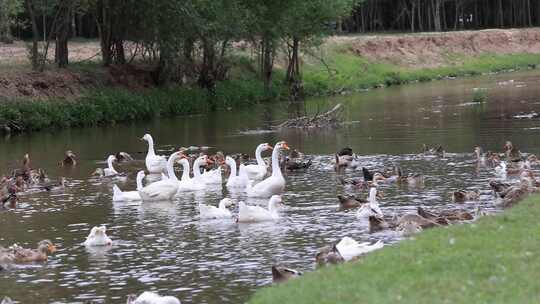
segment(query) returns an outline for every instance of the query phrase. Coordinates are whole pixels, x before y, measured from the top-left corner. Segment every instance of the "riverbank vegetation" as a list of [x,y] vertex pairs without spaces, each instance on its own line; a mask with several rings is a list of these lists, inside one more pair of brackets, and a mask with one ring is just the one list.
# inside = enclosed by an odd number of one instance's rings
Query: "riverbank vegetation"
[[[387,30],[405,30],[408,21],[412,31],[478,28],[494,26],[527,26],[540,24],[540,5],[522,1],[502,5],[513,9],[511,14],[483,1],[446,1],[403,0],[398,2],[365,0],[339,0],[252,1],[248,0],[220,1],[110,1],[0,0],[0,40],[4,42],[0,50],[0,68],[7,72],[0,76],[0,100],[7,100],[0,108],[0,128],[13,131],[37,130],[57,126],[79,126],[159,116],[166,116],[237,107],[267,100],[285,99],[293,101],[309,96],[341,93],[412,82],[527,68],[540,64],[537,29],[491,33],[461,32],[438,34],[363,36],[348,35],[330,36],[335,34]],[[121,118],[108,114],[108,109],[101,100],[122,99],[114,103],[132,109]],[[431,53],[438,57],[428,65],[424,62],[428,55],[421,54],[414,60],[401,54],[421,53],[414,45],[430,44]],[[92,119],[76,120],[75,108],[89,106],[98,114]],[[522,45],[500,49],[496,45],[511,45],[513,41],[520,41]],[[141,104],[151,104],[151,114],[138,108]],[[394,46],[392,51],[385,51],[385,44]],[[60,113],[65,113],[65,118],[58,122]],[[52,105],[39,104],[46,101]]]
[[539,280],[540,263],[536,253],[540,248],[540,243],[535,237],[540,231],[537,219],[540,215],[540,196],[536,195],[497,216],[486,216],[473,223],[428,230],[421,233],[412,240],[407,240],[368,255],[358,262],[321,269],[281,285],[263,289],[256,293],[249,303],[257,304],[266,303],[459,303],[534,303],[540,301],[540,292],[538,286],[530,283]]

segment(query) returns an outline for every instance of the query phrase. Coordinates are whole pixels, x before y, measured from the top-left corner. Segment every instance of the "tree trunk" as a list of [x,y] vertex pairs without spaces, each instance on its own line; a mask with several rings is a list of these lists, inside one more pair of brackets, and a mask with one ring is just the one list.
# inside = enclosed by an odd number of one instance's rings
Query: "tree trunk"
[[273,74],[274,52],[274,43],[272,40],[272,38],[267,35],[267,36],[263,38],[262,45],[262,66],[261,71],[264,84],[264,89],[267,94],[271,91],[272,80]]
[[441,0],[432,0],[433,18],[434,26],[434,30],[438,32],[442,31],[441,18]]
[[296,37],[292,37],[292,44],[289,45],[289,56],[286,79],[287,83],[289,86],[289,97],[291,101],[303,100],[304,96],[303,89],[303,85],[301,77],[299,54],[300,40]]
[[32,0],[25,0],[25,4],[31,21],[32,29],[32,38],[31,57],[31,61],[33,70],[39,70],[39,58],[38,47],[39,35],[36,18],[33,5]]
[[203,54],[203,60],[200,71],[199,76],[198,82],[199,86],[206,89],[211,92],[214,92],[215,88],[215,80],[213,77],[213,72],[215,61],[215,51],[213,43],[204,37],[202,40]]
[[63,68],[67,67],[68,63],[68,41],[70,29],[71,17],[71,1],[64,1],[59,8],[60,12],[58,14],[59,18],[56,27],[56,39],[55,56],[55,60],[59,68]]

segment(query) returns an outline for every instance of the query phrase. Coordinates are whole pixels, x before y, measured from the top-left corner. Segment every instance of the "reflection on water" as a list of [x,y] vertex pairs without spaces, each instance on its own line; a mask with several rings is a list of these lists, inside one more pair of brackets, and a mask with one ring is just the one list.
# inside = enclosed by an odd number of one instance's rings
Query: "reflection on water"
[[[45,264],[22,266],[0,273],[1,295],[7,295],[23,303],[70,302],[123,303],[127,294],[150,290],[178,296],[185,303],[243,303],[258,288],[271,282],[270,265],[278,262],[303,271],[314,269],[314,254],[319,247],[348,235],[359,241],[383,240],[389,243],[399,240],[396,234],[385,231],[370,235],[358,222],[353,211],[337,211],[337,194],[355,191],[337,185],[331,154],[344,146],[350,146],[361,155],[362,164],[370,169],[398,164],[407,172],[423,173],[427,178],[423,189],[382,186],[384,197],[381,201],[383,212],[390,215],[414,211],[418,205],[433,208],[464,208],[472,212],[478,206],[498,212],[486,182],[495,176],[491,169],[477,167],[471,154],[474,145],[481,145],[487,150],[501,150],[505,140],[510,139],[524,152],[539,153],[540,121],[537,116],[514,118],[540,111],[540,76],[533,72],[525,73],[422,84],[377,90],[344,97],[311,100],[306,103],[306,111],[313,114],[338,102],[345,104],[347,124],[338,130],[266,132],[267,127],[288,117],[288,105],[263,105],[236,113],[231,112],[96,128],[44,132],[12,137],[1,142],[0,173],[13,168],[24,153],[29,152],[34,166],[44,167],[52,178],[67,176],[69,187],[64,191],[36,192],[23,195],[19,208],[0,212],[0,244],[7,245],[16,242],[26,247],[34,247],[39,240],[47,238],[59,245],[59,251]],[[135,189],[134,173],[144,165],[142,161],[118,166],[117,170],[130,173],[127,181],[93,179],[88,177],[111,152],[126,151],[141,161],[147,148],[138,138],[147,131],[154,135],[160,152],[170,151],[172,147],[200,145],[216,147],[227,153],[239,152],[252,153],[257,144],[283,139],[313,159],[313,166],[306,172],[288,173],[282,218],[275,223],[238,224],[231,220],[201,221],[198,216],[197,203],[217,205],[222,196],[229,195],[225,187],[206,193],[186,193],[173,202],[143,203],[112,203],[112,184],[116,183],[124,190]],[[92,226],[107,224],[107,232],[114,242],[113,247],[87,248],[82,244]],[[480,202],[457,205],[451,202],[451,192],[458,188],[480,189]],[[422,143],[433,145],[440,143],[451,153],[444,160],[415,155]],[[57,167],[57,163],[68,148],[79,156],[79,165],[74,169]],[[472,103],[473,88],[486,88],[489,98],[485,104]],[[248,199],[242,194],[233,194],[235,199],[266,206],[266,201]],[[360,176],[360,172],[346,172],[346,178]]]

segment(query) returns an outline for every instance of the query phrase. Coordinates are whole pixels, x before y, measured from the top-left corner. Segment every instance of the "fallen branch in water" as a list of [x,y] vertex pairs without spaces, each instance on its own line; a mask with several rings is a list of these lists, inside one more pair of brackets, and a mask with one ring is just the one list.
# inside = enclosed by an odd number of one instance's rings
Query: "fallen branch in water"
[[313,117],[305,116],[289,119],[282,123],[273,127],[277,129],[286,128],[317,128],[338,127],[341,123],[341,115],[343,111],[342,104],[337,104],[334,108],[322,114],[317,113]]

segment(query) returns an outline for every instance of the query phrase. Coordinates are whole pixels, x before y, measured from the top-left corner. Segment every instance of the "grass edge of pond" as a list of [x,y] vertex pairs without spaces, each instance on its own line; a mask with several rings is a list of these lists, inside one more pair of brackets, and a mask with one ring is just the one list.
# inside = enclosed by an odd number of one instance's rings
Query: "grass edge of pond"
[[[261,289],[249,300],[250,304],[271,303],[450,303],[535,303],[540,301],[540,289],[536,283],[540,278],[540,262],[537,254],[540,250],[540,242],[537,237],[540,230],[540,195],[533,195],[513,208],[495,216],[486,216],[473,223],[426,230],[411,240],[406,240],[368,255],[360,261],[317,270],[306,274],[302,277],[284,284]],[[314,259],[314,253],[306,253],[306,258]]]

